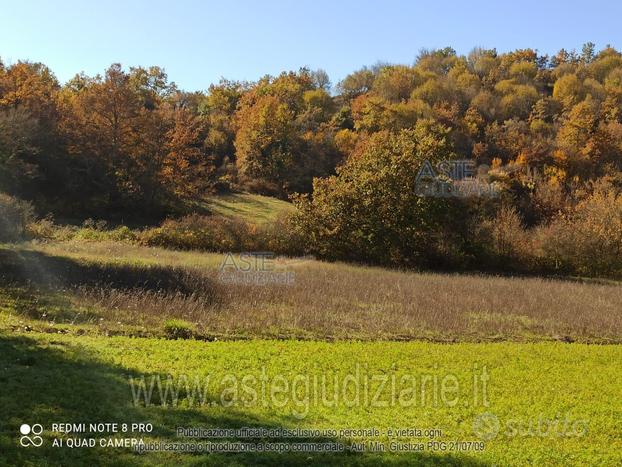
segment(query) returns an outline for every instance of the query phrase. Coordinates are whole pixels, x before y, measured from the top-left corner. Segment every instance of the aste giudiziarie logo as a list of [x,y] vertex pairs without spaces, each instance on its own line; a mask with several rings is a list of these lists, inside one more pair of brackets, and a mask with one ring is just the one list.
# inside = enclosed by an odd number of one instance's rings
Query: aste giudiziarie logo
[[295,280],[295,272],[286,269],[284,264],[280,262],[274,253],[270,252],[244,252],[238,254],[228,253],[225,255],[218,269],[218,279],[221,283],[228,284],[265,286],[263,285],[292,285]]
[[473,160],[465,159],[461,160],[444,160],[433,166],[427,159],[422,165],[415,179],[415,188],[417,195],[424,197],[456,197],[460,198],[475,197],[496,197],[499,193],[499,188],[495,183],[490,181],[488,173],[489,169],[487,165],[477,166]]

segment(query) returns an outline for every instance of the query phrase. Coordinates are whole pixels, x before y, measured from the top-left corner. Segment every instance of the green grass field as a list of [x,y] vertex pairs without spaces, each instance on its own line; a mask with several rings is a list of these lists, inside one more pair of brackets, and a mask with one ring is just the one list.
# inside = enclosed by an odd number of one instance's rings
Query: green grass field
[[294,208],[290,203],[271,197],[247,193],[231,193],[233,194],[215,196],[205,200],[204,204],[207,209],[215,214],[232,218],[237,218],[252,223],[262,223],[276,220],[283,213],[291,212]]
[[[329,264],[309,259],[275,259],[275,267],[296,273],[293,284],[242,285],[220,283],[217,274],[223,254],[170,251],[118,242],[72,241],[0,245],[0,465],[302,465],[619,465],[622,461],[622,346],[601,344],[620,342],[622,319],[622,288],[615,282],[476,276],[395,271],[342,264]],[[136,453],[133,449],[101,447],[98,440],[113,437],[174,444],[228,441],[281,448],[282,453]],[[177,427],[296,429],[318,430],[299,438],[277,434],[246,438],[231,432],[224,438],[193,439],[177,436]],[[72,434],[52,432],[52,423],[105,423],[152,423],[150,433]],[[43,447],[21,448],[19,428],[23,423],[44,425]],[[53,439],[85,439],[94,438],[97,446],[68,449],[53,446]],[[338,445],[344,452],[333,454],[295,451],[306,443]],[[172,322],[188,325],[190,339],[165,339]]]
[[[289,464],[384,464],[413,463],[489,465],[615,465],[622,462],[622,377],[619,370],[622,349],[617,346],[592,346],[573,344],[453,344],[361,342],[330,343],[283,341],[222,342],[172,341],[154,339],[71,336],[35,333],[19,334],[3,332],[0,338],[2,366],[2,426],[0,464],[71,465],[152,465],[156,462],[186,465],[237,465],[252,461],[247,454],[136,454],[127,449],[60,449],[51,447],[50,423],[83,422],[153,423],[153,431],[144,440],[185,441],[175,434],[176,427],[240,428],[248,426],[329,429],[378,428],[379,436],[353,436],[342,432],[327,440],[353,445],[377,441],[389,447],[391,442],[418,442],[484,441],[483,451],[425,451],[421,453],[345,453],[334,456],[314,454],[264,454],[252,458],[255,463],[270,462]],[[149,407],[142,398],[137,405],[128,380],[154,377],[171,375],[176,385],[183,374],[191,380],[210,378],[204,401],[190,399],[190,393],[182,391],[176,406],[163,407],[161,396]],[[292,385],[298,374],[310,379],[326,376],[328,389],[317,397],[302,384],[279,392],[277,397],[262,396],[259,384],[247,383],[258,392],[254,401],[242,392],[232,396],[233,384],[225,381],[225,376],[262,378],[263,371],[269,388],[280,378]],[[16,446],[19,426],[25,422],[45,425],[44,446],[38,449],[21,449]],[[390,386],[394,380],[400,390],[413,385],[399,383],[407,376],[426,385],[392,402]],[[386,430],[403,428],[442,429],[436,436],[389,436]],[[451,376],[459,386],[449,396],[434,390],[434,377],[440,381]],[[351,374],[372,393],[381,392],[377,399],[365,401],[363,390],[342,382]],[[482,413],[498,422],[498,426],[478,425]],[[474,375],[482,376],[485,369],[486,384],[473,384]],[[358,395],[360,402],[353,407],[348,406]],[[336,386],[338,397],[327,397]],[[286,444],[301,440],[281,439]],[[382,376],[387,383],[381,391]]]

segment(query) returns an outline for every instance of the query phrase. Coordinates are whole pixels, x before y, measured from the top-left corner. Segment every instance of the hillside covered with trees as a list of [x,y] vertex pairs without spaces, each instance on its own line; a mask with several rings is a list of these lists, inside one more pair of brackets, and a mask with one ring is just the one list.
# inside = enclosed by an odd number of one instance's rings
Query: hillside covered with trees
[[[599,51],[589,42],[580,53],[562,50],[553,57],[528,49],[504,53],[476,48],[463,57],[450,48],[421,52],[413,65],[378,64],[355,71],[333,87],[326,72],[305,69],[265,77],[254,83],[223,81],[204,92],[180,91],[160,67],[123,69],[118,63],[93,78],[80,73],[63,85],[44,64],[23,62],[0,66],[0,191],[33,203],[39,213],[76,218],[120,218],[137,213],[162,217],[187,213],[187,203],[210,194],[241,190],[293,200],[298,208],[290,221],[299,251],[325,258],[410,266],[487,267],[613,275],[622,272],[622,54],[609,46]],[[479,166],[486,165],[501,194],[495,198],[440,199],[419,197],[412,186],[422,162],[428,160],[471,159]]]

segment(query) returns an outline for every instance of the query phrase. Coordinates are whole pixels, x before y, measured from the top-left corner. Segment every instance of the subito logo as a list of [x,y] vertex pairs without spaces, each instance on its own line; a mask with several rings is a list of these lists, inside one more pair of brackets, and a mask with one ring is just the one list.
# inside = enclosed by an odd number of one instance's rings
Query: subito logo
[[27,424],[22,424],[19,430],[22,436],[20,438],[20,445],[23,447],[40,447],[43,443],[43,438],[40,436],[43,432],[43,428],[41,424],[35,424],[31,426]]
[[473,423],[473,433],[481,439],[485,441],[490,441],[497,437],[500,430],[500,422],[498,418],[495,414],[488,412],[484,412],[476,417]]

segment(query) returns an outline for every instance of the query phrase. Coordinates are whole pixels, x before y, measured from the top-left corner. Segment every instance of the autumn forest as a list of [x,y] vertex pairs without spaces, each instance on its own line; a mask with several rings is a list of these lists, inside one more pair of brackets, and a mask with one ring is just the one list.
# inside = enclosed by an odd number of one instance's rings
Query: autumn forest
[[[466,57],[450,48],[421,51],[412,65],[380,63],[357,70],[335,84],[323,70],[302,69],[264,77],[256,82],[221,81],[204,91],[180,90],[158,66],[125,68],[115,63],[97,77],[80,74],[62,85],[45,64],[26,62],[0,65],[0,191],[31,204],[39,218],[123,220],[132,217],[146,223],[192,218],[200,224],[192,203],[209,195],[233,192],[259,193],[293,202],[296,208],[289,218],[279,220],[279,242],[266,245],[275,251],[312,254],[322,258],[414,267],[485,268],[616,276],[622,272],[622,54],[609,46],[599,50],[587,42],[580,52],[562,50],[550,57],[528,49],[499,54],[495,49],[474,48]],[[418,197],[413,188],[419,166],[427,159],[469,159],[490,169],[487,177],[501,189],[497,198],[436,199]],[[260,236],[251,228],[242,235]]]

